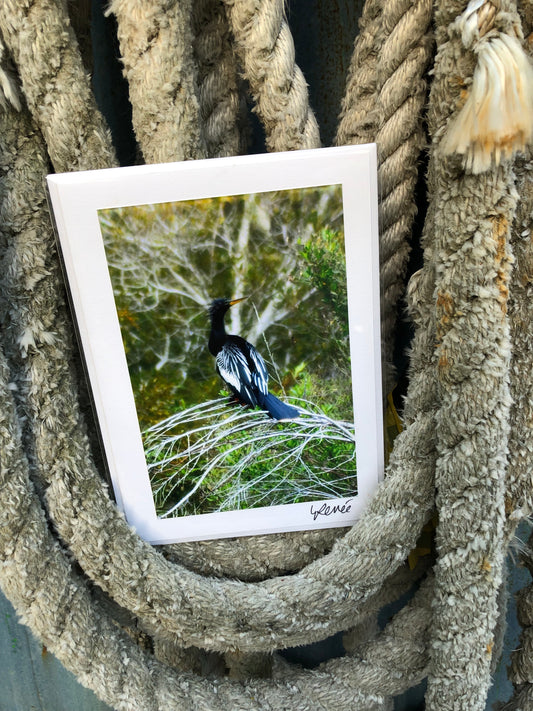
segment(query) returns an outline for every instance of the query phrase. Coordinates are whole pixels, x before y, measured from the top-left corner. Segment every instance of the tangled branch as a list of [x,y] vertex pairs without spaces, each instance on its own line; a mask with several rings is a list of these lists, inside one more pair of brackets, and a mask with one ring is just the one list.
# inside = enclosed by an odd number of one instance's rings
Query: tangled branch
[[309,402],[298,400],[299,417],[295,420],[273,421],[263,411],[231,406],[226,398],[218,398],[180,411],[144,432],[145,451],[157,510],[161,517],[226,510],[293,503],[318,499],[339,498],[354,494],[357,489],[355,450],[355,429],[353,423],[333,419],[320,412]]

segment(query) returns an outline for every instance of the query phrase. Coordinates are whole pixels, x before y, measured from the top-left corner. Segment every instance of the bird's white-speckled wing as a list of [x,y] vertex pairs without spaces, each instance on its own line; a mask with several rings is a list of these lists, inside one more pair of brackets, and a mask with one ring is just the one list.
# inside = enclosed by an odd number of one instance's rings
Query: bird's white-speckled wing
[[246,356],[239,347],[231,343],[226,343],[216,357],[216,363],[217,369],[221,377],[235,394],[241,399],[249,404],[254,405],[258,404],[257,397],[254,391],[254,387],[249,364]]
[[262,394],[266,395],[268,392],[268,372],[263,358],[255,348],[249,344],[249,350],[248,355],[254,366],[251,376],[254,385]]

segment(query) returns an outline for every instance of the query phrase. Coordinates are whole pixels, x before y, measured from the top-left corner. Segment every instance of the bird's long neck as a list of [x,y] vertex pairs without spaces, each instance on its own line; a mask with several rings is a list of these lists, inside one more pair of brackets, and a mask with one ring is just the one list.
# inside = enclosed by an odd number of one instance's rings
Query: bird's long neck
[[208,346],[209,350],[212,355],[217,355],[226,342],[227,338],[224,322],[224,317],[225,313],[215,313],[211,319],[211,329]]

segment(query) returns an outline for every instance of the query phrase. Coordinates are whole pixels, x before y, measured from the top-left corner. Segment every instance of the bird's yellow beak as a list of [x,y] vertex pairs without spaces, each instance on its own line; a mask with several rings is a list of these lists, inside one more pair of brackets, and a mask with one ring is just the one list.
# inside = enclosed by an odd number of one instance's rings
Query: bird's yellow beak
[[229,301],[229,305],[232,306],[248,298],[247,296],[232,300]]

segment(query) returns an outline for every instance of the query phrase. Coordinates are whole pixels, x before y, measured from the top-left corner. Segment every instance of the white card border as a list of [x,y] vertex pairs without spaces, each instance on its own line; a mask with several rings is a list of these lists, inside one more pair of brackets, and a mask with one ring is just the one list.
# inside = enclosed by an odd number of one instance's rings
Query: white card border
[[[47,185],[85,362],[117,505],[142,538],[154,544],[352,525],[366,506],[384,472],[380,345],[377,161],[375,144],[354,146],[78,172],[48,175]],[[355,416],[358,494],[352,498],[312,503],[315,512],[323,502],[328,507],[344,504],[344,512],[312,516],[309,503],[164,519],[156,516],[107,264],[97,211],[101,209],[327,185],[342,184],[346,251],[353,395]]]

